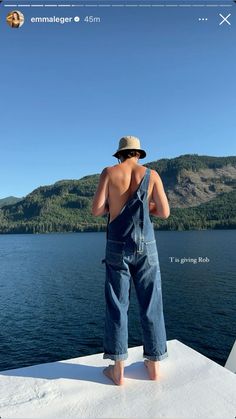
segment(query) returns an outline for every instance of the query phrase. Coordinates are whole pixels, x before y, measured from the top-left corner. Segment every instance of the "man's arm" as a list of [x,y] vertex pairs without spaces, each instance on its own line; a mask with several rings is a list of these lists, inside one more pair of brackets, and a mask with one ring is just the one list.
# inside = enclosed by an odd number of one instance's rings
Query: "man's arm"
[[168,218],[170,214],[170,210],[168,201],[166,196],[161,178],[155,170],[152,170],[154,181],[153,191],[149,208],[150,210],[150,214],[162,218]]
[[101,216],[109,212],[109,209],[107,201],[108,197],[108,179],[109,181],[108,174],[108,168],[104,168],[101,174],[99,179],[99,183],[95,194],[93,199],[92,208],[92,214],[95,216]]

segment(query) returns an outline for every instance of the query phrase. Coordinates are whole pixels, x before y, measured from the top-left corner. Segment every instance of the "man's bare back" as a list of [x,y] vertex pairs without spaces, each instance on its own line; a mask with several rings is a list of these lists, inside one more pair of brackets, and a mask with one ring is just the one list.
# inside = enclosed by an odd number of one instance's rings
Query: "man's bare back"
[[[98,216],[110,212],[110,222],[116,218],[125,204],[137,189],[145,174],[146,168],[138,163],[138,159],[136,157],[132,157],[116,165],[110,167],[106,167],[101,173],[98,187],[94,197],[92,209],[93,215]],[[151,214],[163,218],[167,218],[170,213],[168,201],[165,193],[161,179],[155,170],[151,170],[148,192],[149,209]]]
[[[147,168],[143,166],[129,160],[126,161],[108,168],[109,184],[109,191],[108,202],[110,217],[110,222],[117,217],[123,207],[126,203],[133,195],[138,188],[141,181],[144,176]],[[148,199],[150,200],[153,187],[153,181],[150,176],[150,180],[148,192]]]

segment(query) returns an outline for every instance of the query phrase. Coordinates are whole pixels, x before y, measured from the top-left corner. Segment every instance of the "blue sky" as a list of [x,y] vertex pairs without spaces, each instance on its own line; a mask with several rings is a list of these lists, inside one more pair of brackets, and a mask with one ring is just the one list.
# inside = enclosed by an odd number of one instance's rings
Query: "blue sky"
[[[137,135],[141,140],[141,144],[148,154],[143,163],[163,158],[171,158],[183,154],[196,153],[202,155],[224,156],[236,154],[236,89],[235,85],[236,63],[235,35],[236,31],[235,9],[197,8],[132,8],[56,9],[21,9],[25,15],[25,24],[19,29],[12,29],[3,22],[9,10],[1,5],[0,37],[1,41],[0,86],[0,113],[1,117],[0,132],[0,198],[11,195],[24,196],[39,186],[53,183],[62,179],[77,179],[89,174],[99,173],[103,168],[118,163],[112,155],[117,149],[119,138],[124,135]],[[100,17],[102,23],[86,24],[30,24],[30,16],[80,16],[82,20],[87,14]],[[231,14],[231,25],[219,25],[219,13]],[[208,18],[208,22],[198,22],[198,16]]]

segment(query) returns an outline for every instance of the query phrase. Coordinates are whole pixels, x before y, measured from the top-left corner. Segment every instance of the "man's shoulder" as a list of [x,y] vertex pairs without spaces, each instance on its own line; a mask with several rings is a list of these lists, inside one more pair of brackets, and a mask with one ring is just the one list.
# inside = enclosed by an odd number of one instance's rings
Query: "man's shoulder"
[[117,168],[119,168],[119,164],[117,164],[113,166],[108,166],[103,169],[102,172],[104,174],[109,174],[115,171],[116,171]]
[[150,177],[153,183],[154,182],[156,183],[160,182],[161,178],[159,174],[158,175],[158,171],[154,169],[150,169]]
[[157,170],[153,169],[150,168],[150,174],[156,177],[160,176],[159,175]]
[[101,177],[109,177],[114,171],[115,166],[108,166],[104,168],[101,173]]

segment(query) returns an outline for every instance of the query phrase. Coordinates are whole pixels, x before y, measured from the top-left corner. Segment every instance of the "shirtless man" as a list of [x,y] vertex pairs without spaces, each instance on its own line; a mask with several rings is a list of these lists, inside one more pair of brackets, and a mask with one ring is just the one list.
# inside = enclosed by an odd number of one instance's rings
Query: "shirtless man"
[[[155,290],[160,287],[153,286],[153,293],[144,297],[145,289],[141,289],[141,283],[148,281],[146,287],[150,288],[153,282],[160,281],[160,272],[155,240],[153,228],[149,214],[162,218],[168,218],[170,214],[169,204],[160,177],[155,170],[151,170],[139,164],[139,159],[146,156],[145,151],[141,149],[139,139],[131,136],[121,138],[118,149],[114,156],[118,158],[120,163],[114,166],[105,168],[101,173],[98,187],[93,200],[92,215],[100,216],[108,213],[106,264],[106,285],[105,294],[106,300],[105,353],[103,358],[109,358],[115,361],[115,365],[110,365],[104,369],[104,374],[116,384],[121,386],[124,382],[124,361],[127,357],[127,321],[125,317],[128,307],[128,295],[124,309],[123,305],[124,297],[121,293],[121,289],[128,276],[136,278],[134,282],[139,303],[143,307],[148,305],[150,312],[150,303],[147,299],[154,301],[159,308],[153,307],[153,318],[147,326],[145,309],[141,315],[141,322],[144,333],[145,344],[144,355],[147,359],[144,362],[147,368],[151,380],[157,380],[158,374],[159,360],[168,356],[166,348],[166,338],[162,306],[161,290],[158,296],[154,295]],[[163,343],[161,348],[157,341],[155,353],[151,350],[155,345],[148,347],[153,335],[157,336],[157,331],[152,330],[152,322],[156,322],[158,330],[161,330],[159,338]],[[136,259],[131,260],[131,248]],[[122,300],[122,304],[115,307],[117,301]],[[141,268],[142,263],[142,275],[147,274],[145,278],[140,276]],[[137,269],[133,270],[136,262]]]

